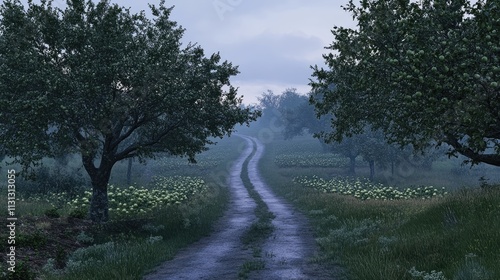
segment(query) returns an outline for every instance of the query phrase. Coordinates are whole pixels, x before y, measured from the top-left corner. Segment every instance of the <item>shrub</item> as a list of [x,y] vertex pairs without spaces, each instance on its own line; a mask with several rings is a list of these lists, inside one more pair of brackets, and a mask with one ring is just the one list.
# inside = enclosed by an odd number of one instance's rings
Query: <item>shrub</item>
[[74,172],[64,170],[59,167],[49,169],[48,167],[42,166],[36,170],[30,179],[20,179],[18,183],[20,187],[21,193],[24,197],[29,197],[33,195],[50,193],[51,192],[56,193],[65,192],[72,196],[82,192],[85,186],[88,184],[81,174]]
[[14,273],[9,273],[7,279],[12,280],[30,280],[35,279],[36,275],[30,268],[29,262],[25,261],[18,261],[16,265],[16,268]]
[[34,249],[37,249],[43,246],[47,243],[47,238],[43,233],[39,231],[36,231],[32,234],[19,234],[18,239],[17,241],[16,239],[16,245],[18,240],[20,246],[25,247],[30,247]]
[[93,237],[88,235],[83,231],[81,231],[79,235],[76,238],[77,241],[82,244],[92,244],[94,242],[94,238]]
[[60,216],[59,212],[58,214],[58,209],[56,208],[51,208],[47,210],[44,213],[44,215],[50,218],[59,218]]
[[88,214],[88,210],[84,208],[77,208],[75,209],[71,209],[71,210],[68,215],[69,219],[70,218],[84,219],[87,218]]
[[465,256],[465,261],[462,266],[458,269],[453,278],[453,280],[463,280],[476,279],[487,280],[492,279],[491,273],[483,266],[478,262],[476,254],[469,254]]

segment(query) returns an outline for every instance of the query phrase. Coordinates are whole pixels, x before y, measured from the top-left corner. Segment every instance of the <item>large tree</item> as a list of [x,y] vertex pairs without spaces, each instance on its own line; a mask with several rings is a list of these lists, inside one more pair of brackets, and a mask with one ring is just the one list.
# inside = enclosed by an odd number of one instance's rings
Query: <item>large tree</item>
[[232,132],[235,125],[249,122],[256,119],[259,113],[240,107],[241,99],[228,79],[238,73],[237,68],[216,54],[206,57],[202,48],[195,44],[181,45],[180,41],[184,30],[169,18],[172,8],[164,7],[164,1],[158,6],[151,6],[152,19],[147,18],[144,12],[133,14],[128,10],[104,0],[97,3],[81,0],[68,0],[64,10],[53,7],[51,1],[29,2],[26,9],[19,0],[5,0],[0,9],[0,141],[11,155],[26,168],[45,157],[70,152],[79,153],[91,180],[93,191],[89,217],[97,223],[108,220],[107,186],[112,168],[116,162],[133,157],[144,158],[152,157],[159,152],[188,157],[191,161],[212,142],[213,137],[221,137]]
[[417,149],[423,149],[427,146],[448,143],[451,147],[450,154],[463,154],[473,163],[485,162],[500,167],[500,2],[496,0],[477,1],[474,5],[464,0],[424,0],[420,1],[398,0],[363,0],[356,4],[352,0],[343,8],[352,14],[358,23],[357,28],[333,27],[334,42],[327,48],[332,52],[324,56],[328,69],[314,68],[312,87],[323,94],[311,98],[319,114],[333,114],[332,123],[333,130],[327,137],[337,140],[360,132],[368,124],[383,131],[387,140],[404,145],[410,144]]

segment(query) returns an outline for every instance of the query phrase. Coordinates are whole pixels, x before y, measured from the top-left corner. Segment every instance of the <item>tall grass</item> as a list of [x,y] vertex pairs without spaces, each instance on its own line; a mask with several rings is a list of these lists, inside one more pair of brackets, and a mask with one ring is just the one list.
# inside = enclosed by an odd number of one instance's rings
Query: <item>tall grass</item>
[[340,263],[348,269],[350,279],[481,279],[500,279],[500,187],[492,187],[487,190],[476,188],[460,188],[444,198],[384,201],[376,200],[363,201],[352,197],[335,194],[321,193],[292,182],[293,178],[299,175],[314,175],[326,176],[324,168],[278,168],[274,163],[274,157],[281,151],[286,150],[287,142],[275,142],[269,144],[260,168],[263,175],[276,192],[292,201],[296,206],[309,216],[316,233],[317,241],[322,249],[320,259]]

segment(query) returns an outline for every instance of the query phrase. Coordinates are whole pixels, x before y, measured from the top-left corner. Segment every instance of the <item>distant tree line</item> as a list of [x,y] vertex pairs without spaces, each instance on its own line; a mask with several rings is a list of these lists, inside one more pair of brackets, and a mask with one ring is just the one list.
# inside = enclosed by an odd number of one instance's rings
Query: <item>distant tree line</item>
[[433,160],[444,154],[442,150],[436,150],[428,149],[423,153],[417,154],[415,150],[409,145],[403,147],[387,143],[381,131],[378,131],[367,125],[360,133],[345,137],[339,142],[332,141],[325,136],[331,131],[330,120],[333,116],[329,115],[317,117],[314,106],[310,104],[309,100],[312,95],[310,93],[306,95],[298,93],[295,88],[285,90],[280,96],[271,91],[264,92],[259,99],[259,107],[262,111],[263,115],[259,122],[264,125],[268,125],[272,121],[275,125],[279,125],[284,138],[289,139],[301,135],[308,134],[318,138],[325,151],[341,155],[349,159],[349,163],[347,175],[356,175],[356,158],[362,157],[363,160],[367,162],[370,170],[370,179],[373,179],[375,175],[375,164],[384,169],[390,168],[393,175],[396,167],[401,164],[408,163],[410,158],[419,157],[419,160],[411,160],[412,163],[418,162],[420,168],[431,168]]

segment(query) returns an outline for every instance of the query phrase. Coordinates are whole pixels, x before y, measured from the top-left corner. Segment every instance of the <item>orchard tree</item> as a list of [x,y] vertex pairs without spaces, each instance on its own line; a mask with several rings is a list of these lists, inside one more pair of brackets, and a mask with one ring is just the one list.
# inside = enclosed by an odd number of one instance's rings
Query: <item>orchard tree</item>
[[260,103],[256,106],[262,111],[262,116],[259,120],[262,126],[267,126],[271,124],[271,122],[275,121],[277,117],[280,117],[280,113],[278,109],[279,107],[279,100],[280,96],[276,94],[271,90],[266,90],[268,91],[263,93],[260,97],[257,98]]
[[80,154],[85,169],[90,177],[93,191],[90,208],[90,218],[95,222],[108,221],[108,204],[107,187],[113,165],[119,161],[131,158],[145,159],[161,152],[184,157],[195,162],[195,155],[207,149],[206,145],[211,144],[213,137],[221,137],[232,132],[236,124],[247,124],[257,118],[260,113],[240,107],[242,101],[228,79],[238,73],[237,68],[216,54],[206,57],[202,48],[195,44],[181,45],[180,41],[184,30],[169,19],[172,8],[165,7],[163,0],[159,6],[150,5],[152,19],[147,18],[144,12],[132,14],[129,10],[103,0],[97,3],[81,0],[68,0],[64,10],[53,7],[51,1],[43,1],[36,5],[30,0],[26,9],[19,0],[5,0],[0,9],[0,140],[10,155],[26,169],[45,157],[72,152]]
[[310,98],[319,115],[332,114],[331,124],[333,131],[326,137],[339,141],[344,137],[361,132],[367,124],[382,131],[388,141],[402,145],[410,144],[417,150],[445,143],[450,145],[449,155],[463,154],[473,164],[482,162],[500,167],[500,2],[491,0],[478,1],[474,4],[464,0],[424,0],[420,1],[398,0],[363,0],[356,4],[352,0],[343,8],[359,22],[356,29],[336,27],[332,30],[334,41],[328,48],[332,52],[324,56],[328,69],[321,69],[315,66],[311,86],[323,95]]

